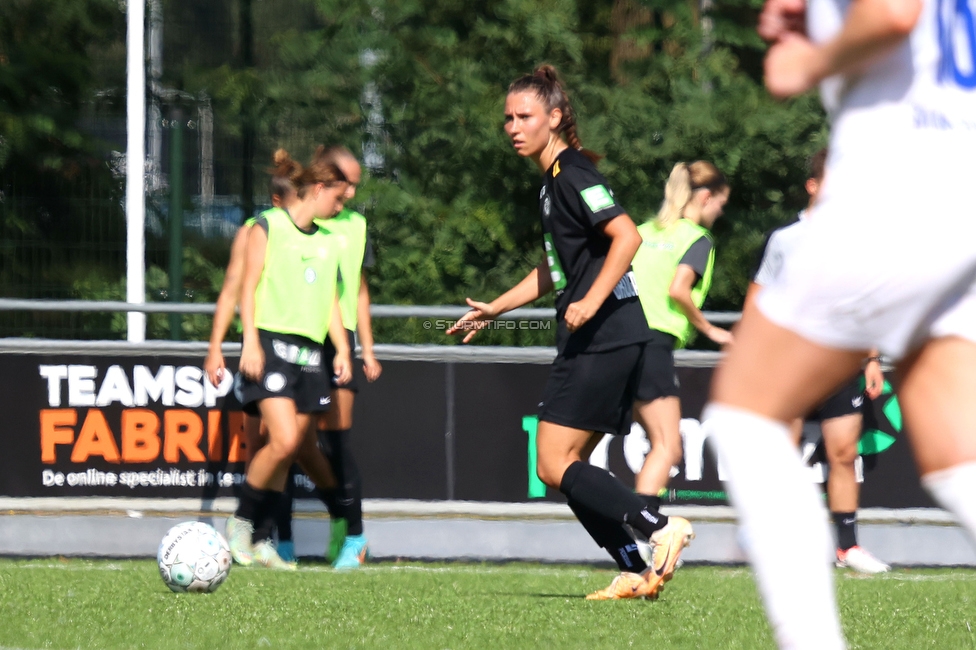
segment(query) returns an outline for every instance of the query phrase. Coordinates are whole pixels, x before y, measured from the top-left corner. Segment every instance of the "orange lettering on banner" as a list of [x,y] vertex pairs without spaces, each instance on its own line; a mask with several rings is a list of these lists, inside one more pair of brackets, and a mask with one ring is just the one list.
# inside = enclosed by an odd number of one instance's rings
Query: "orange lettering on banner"
[[164,453],[164,459],[171,463],[178,463],[181,451],[190,462],[205,462],[206,459],[199,446],[203,435],[203,425],[201,417],[191,410],[177,409],[164,412],[164,428],[165,432]]
[[85,462],[92,456],[102,456],[106,462],[120,463],[120,454],[113,433],[100,409],[89,409],[71,455],[70,460],[75,463]]
[[77,423],[77,409],[41,409],[40,414],[40,431],[41,457],[42,463],[51,464],[56,463],[56,446],[60,444],[72,444],[74,440],[74,427]]
[[208,413],[208,457],[210,461],[218,462],[221,460],[223,439],[220,427],[221,419],[221,412],[218,410],[210,410]]
[[153,411],[146,409],[124,409],[121,416],[122,442],[122,458],[125,463],[146,463],[154,461],[159,455],[161,444],[159,436],[160,425],[159,418]]
[[245,414],[240,411],[232,411],[228,413],[229,433],[229,437],[228,462],[245,462],[250,459],[250,452],[247,448],[244,430]]

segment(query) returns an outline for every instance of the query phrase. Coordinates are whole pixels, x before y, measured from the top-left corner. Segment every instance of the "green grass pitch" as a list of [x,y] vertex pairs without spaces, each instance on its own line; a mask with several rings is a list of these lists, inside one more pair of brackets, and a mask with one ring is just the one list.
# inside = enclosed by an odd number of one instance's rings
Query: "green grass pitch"
[[[373,564],[360,571],[339,573],[322,564],[307,564],[295,574],[235,566],[227,582],[214,595],[172,594],[159,579],[154,560],[37,559],[33,560],[0,560],[0,648],[487,648],[491,649],[598,648],[773,648],[773,644],[751,576],[746,568],[688,566],[679,570],[658,601],[589,602],[582,596],[607,584],[615,573],[607,569],[579,566],[520,564]],[[851,648],[976,648],[976,571],[944,570],[898,570],[889,575],[868,578],[837,572],[837,588],[845,628]]]

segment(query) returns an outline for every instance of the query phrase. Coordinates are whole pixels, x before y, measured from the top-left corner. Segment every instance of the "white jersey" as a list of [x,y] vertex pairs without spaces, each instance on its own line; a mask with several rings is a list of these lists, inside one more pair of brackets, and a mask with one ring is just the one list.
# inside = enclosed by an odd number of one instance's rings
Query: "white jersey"
[[[976,39],[973,0],[925,0],[921,15],[908,40],[860,74],[827,79],[820,89],[832,121],[830,147],[825,179],[802,239],[758,297],[758,305],[768,319],[826,347],[864,351],[875,347],[897,359],[931,338],[953,335],[976,341],[976,250],[971,237],[976,228],[976,209],[967,197],[976,173]],[[841,27],[850,2],[846,0],[808,0],[808,27],[812,38],[820,43],[834,36]]]
[[[936,183],[952,174],[969,163],[969,159],[958,160],[959,151],[969,154],[976,143],[976,36],[973,31],[974,3],[963,0],[924,0],[924,7],[912,34],[894,51],[868,68],[863,74],[828,78],[821,86],[821,96],[832,120],[827,190],[845,192],[856,187],[861,192],[877,179],[912,181],[922,175]],[[808,7],[808,28],[810,36],[816,43],[828,40],[840,31],[850,0],[810,0]],[[973,176],[967,169],[965,174],[958,174],[959,180]],[[905,161],[918,163],[909,170],[905,169]]]
[[803,240],[803,236],[809,222],[805,212],[800,213],[798,221],[775,230],[770,234],[763,252],[760,264],[753,281],[760,286],[768,285],[779,276],[785,261],[799,245]]

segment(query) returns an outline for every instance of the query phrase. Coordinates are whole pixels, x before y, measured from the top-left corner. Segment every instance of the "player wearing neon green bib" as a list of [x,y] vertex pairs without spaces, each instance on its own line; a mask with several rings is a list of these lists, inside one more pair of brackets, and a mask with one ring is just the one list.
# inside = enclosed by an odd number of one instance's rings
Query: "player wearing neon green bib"
[[[362,518],[362,480],[351,449],[351,433],[355,395],[359,389],[355,379],[343,385],[332,384],[332,409],[317,419],[319,442],[331,462],[338,486],[329,507],[331,518],[331,539],[326,555],[336,569],[355,569],[362,565],[368,553]],[[356,334],[358,330],[365,375],[370,383],[378,378],[383,369],[373,353],[369,294],[364,272],[375,264],[372,246],[368,236],[366,220],[361,214],[347,208],[331,219],[320,222],[321,227],[336,241],[339,250],[338,301],[350,348],[355,350]],[[335,147],[333,151],[338,165],[349,181],[345,201],[353,200],[361,175],[361,167],[353,155],[345,148]],[[325,349],[327,359],[336,352],[327,341]]]
[[[682,264],[691,266],[699,280],[691,289],[691,299],[695,306],[700,308],[710,288],[714,267],[714,252],[712,236],[707,229],[687,218],[681,218],[666,228],[661,228],[653,221],[640,225],[638,231],[642,237],[642,245],[634,259],[633,269],[640,292],[642,308],[650,328],[674,336],[676,348],[684,348],[692,336],[694,329],[685,311],[670,295],[670,288],[673,282],[675,270]],[[668,300],[661,300],[660,296],[668,296]]]
[[656,218],[638,227],[642,243],[632,263],[641,303],[652,337],[646,348],[636,397],[635,418],[644,428],[651,443],[651,449],[636,480],[636,489],[651,505],[660,506],[660,493],[668,484],[670,468],[682,459],[682,446],[679,428],[681,415],[678,380],[674,365],[673,350],[687,345],[696,328],[718,344],[725,344],[732,338],[729,332],[708,323],[700,310],[711,284],[714,266],[713,242],[709,230],[721,213],[730,193],[726,178],[711,163],[699,161],[690,164],[680,163],[674,167],[667,184],[662,208]]
[[326,410],[329,404],[328,372],[324,368],[322,344],[329,333],[338,351],[332,367],[342,382],[350,378],[349,348],[342,331],[335,290],[339,262],[334,242],[314,221],[315,216],[336,214],[341,208],[347,182],[337,166],[322,155],[325,148],[319,147],[311,164],[303,169],[282,150],[275,154],[276,173],[290,176],[298,193],[283,209],[275,208],[262,214],[249,229],[240,302],[244,340],[241,354],[239,395],[247,410],[259,412],[268,429],[268,443],[253,454],[240,494],[239,507],[226,526],[233,557],[241,564],[256,562],[273,568],[294,569],[296,565],[281,560],[270,541],[270,519],[280,501],[290,467],[297,455],[319,454],[309,427],[312,414]]

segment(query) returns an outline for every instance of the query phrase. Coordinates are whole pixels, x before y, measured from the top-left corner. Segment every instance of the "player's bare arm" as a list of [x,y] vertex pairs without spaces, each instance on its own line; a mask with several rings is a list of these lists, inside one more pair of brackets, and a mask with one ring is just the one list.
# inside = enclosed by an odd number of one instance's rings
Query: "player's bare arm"
[[612,241],[602,268],[584,298],[568,306],[565,315],[567,326],[570,332],[576,331],[592,318],[630,267],[633,258],[641,244],[642,239],[633,222],[627,214],[621,214],[600,224],[603,234]]
[[514,287],[490,303],[486,303],[475,301],[469,298],[465,300],[472,309],[455,323],[446,333],[452,335],[462,331],[467,332],[462,342],[468,343],[477,333],[477,329],[471,329],[473,322],[487,322],[502,314],[527,304],[552,291],[553,285],[546,262],[542,262]]
[[263,271],[268,240],[267,234],[262,227],[252,227],[248,235],[244,274],[242,282],[240,308],[243,331],[243,342],[239,369],[247,377],[257,380],[263,374],[264,356],[255,325],[255,292]]
[[669,289],[669,294],[695,328],[714,342],[720,345],[725,345],[731,343],[733,339],[731,332],[709,323],[700,309],[696,306],[692,296],[692,291],[698,280],[698,275],[692,267],[686,264],[679,264]]
[[812,89],[821,81],[833,75],[859,72],[898,45],[910,34],[918,19],[922,8],[922,0],[856,0],[851,3],[843,29],[836,37],[819,45],[812,43],[806,35],[792,31],[783,32],[770,49],[765,62],[766,85],[772,95],[783,98],[804,93]]
[[226,367],[221,348],[222,343],[232,320],[239,301],[244,269],[249,227],[243,226],[238,230],[231,247],[230,258],[216,306],[207,356],[204,363],[204,370],[213,386],[219,385]]

